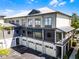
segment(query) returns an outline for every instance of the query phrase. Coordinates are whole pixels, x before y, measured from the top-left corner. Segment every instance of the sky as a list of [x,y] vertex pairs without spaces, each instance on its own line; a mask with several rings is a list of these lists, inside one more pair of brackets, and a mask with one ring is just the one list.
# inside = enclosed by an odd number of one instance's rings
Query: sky
[[9,16],[14,15],[18,13],[22,12],[26,10],[35,9],[44,7],[48,7],[54,10],[62,12],[67,14],[72,15],[72,13],[77,13],[79,16],[79,0],[0,0],[0,15],[2,15]]

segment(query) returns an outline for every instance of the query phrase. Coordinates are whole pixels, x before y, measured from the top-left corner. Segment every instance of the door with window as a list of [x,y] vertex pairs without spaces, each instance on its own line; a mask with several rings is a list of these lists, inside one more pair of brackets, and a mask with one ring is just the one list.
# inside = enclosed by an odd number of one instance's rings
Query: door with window
[[20,43],[19,42],[19,38],[16,38],[16,45],[17,47]]

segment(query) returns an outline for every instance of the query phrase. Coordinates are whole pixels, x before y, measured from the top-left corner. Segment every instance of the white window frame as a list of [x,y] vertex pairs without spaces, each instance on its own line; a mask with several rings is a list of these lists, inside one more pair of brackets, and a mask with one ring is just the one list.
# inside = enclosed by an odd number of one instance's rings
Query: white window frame
[[45,25],[52,25],[52,17],[46,17],[45,20]]

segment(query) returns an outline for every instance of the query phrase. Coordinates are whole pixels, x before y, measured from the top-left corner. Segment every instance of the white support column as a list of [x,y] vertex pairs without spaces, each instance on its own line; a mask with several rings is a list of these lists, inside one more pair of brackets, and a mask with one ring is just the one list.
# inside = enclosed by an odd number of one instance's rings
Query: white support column
[[44,48],[44,29],[42,29],[42,51],[43,49],[42,53],[44,53],[45,49]]
[[56,42],[56,29],[55,31],[55,44]]
[[63,45],[61,48],[61,59],[63,59],[64,54],[63,53]]
[[62,43],[63,41],[63,31],[62,33]]

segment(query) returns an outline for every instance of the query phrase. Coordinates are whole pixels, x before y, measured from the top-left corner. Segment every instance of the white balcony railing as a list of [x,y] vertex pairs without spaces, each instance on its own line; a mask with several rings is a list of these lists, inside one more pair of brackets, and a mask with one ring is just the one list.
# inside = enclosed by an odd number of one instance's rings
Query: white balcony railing
[[65,37],[66,38],[62,38],[59,42],[58,40],[57,44],[62,44],[67,40],[69,40],[67,39],[73,35],[73,33],[69,32],[71,33],[66,34]]

